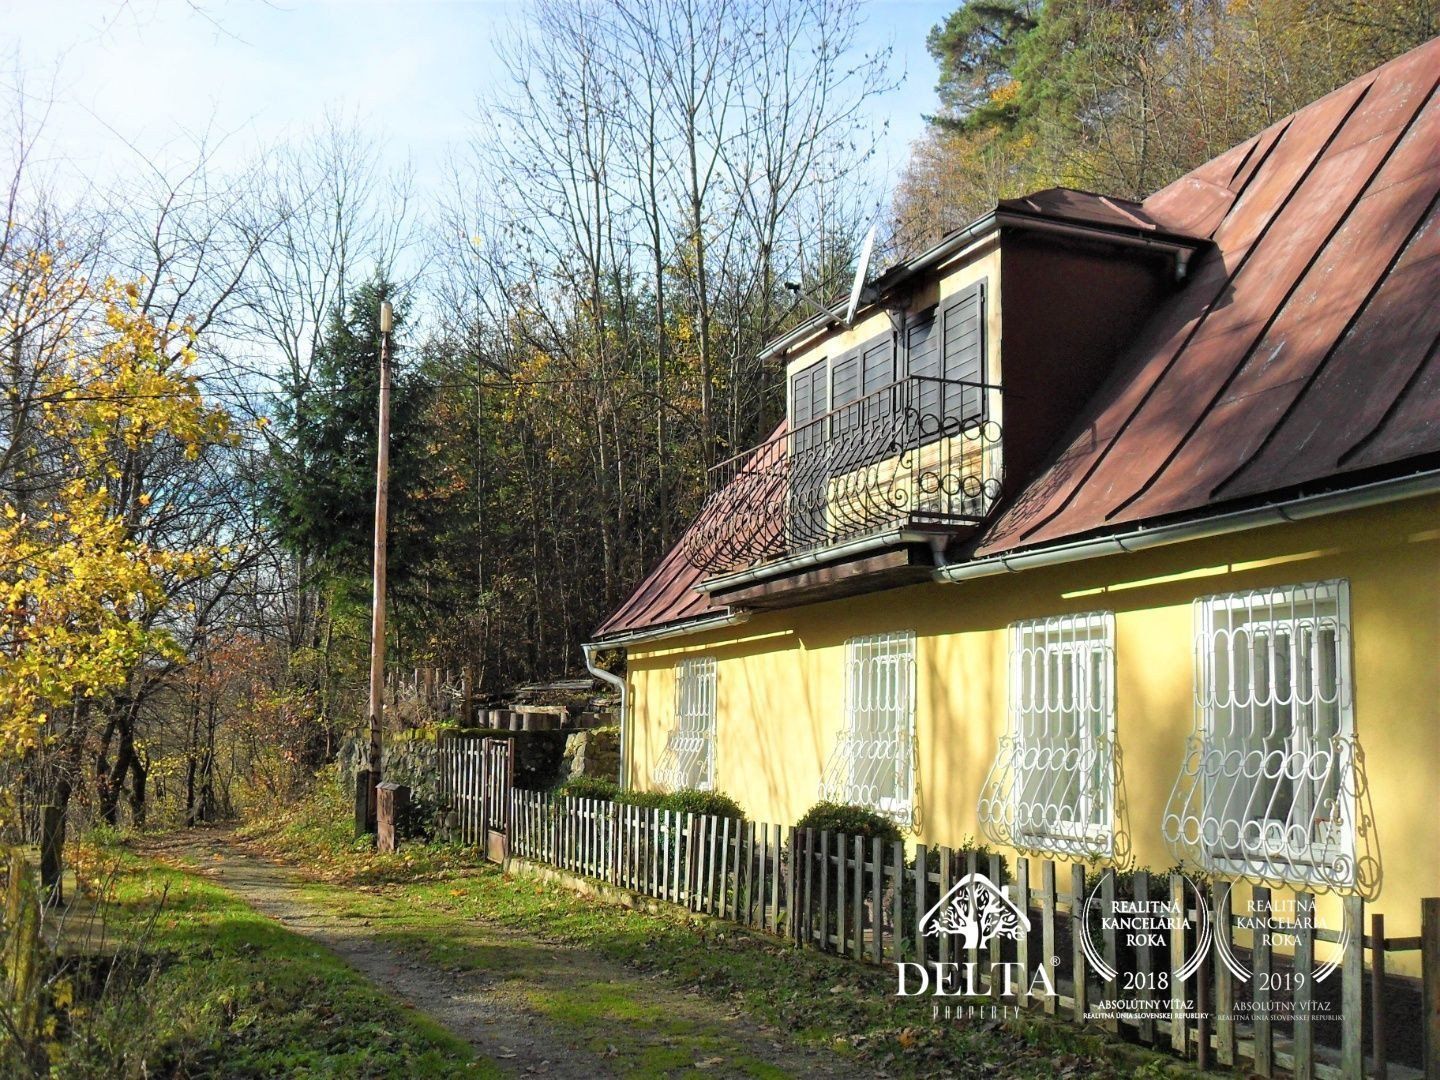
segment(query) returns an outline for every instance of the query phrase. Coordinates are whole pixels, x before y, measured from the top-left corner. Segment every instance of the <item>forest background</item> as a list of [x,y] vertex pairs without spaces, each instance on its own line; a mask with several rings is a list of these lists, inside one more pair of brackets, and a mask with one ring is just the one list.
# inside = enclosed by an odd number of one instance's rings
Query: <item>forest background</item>
[[674,542],[703,500],[709,468],[763,439],[783,413],[783,370],[757,358],[763,344],[807,316],[784,282],[826,299],[847,287],[861,234],[880,221],[883,264],[911,256],[1005,198],[1056,184],[1138,198],[1437,31],[1436,6],[1418,0],[969,0],[934,27],[925,43],[939,70],[935,107],[900,174],[878,191],[864,167],[879,146],[873,104],[898,78],[890,48],[872,43],[885,6],[857,0],[539,0],[501,48],[504,86],[477,104],[486,121],[454,152],[445,190],[418,193],[411,172],[386,168],[362,125],[336,119],[238,165],[206,138],[193,139],[183,163],[110,185],[58,186],[47,166],[46,99],[14,69],[6,98],[11,153],[0,261],[0,761],[6,779],[0,829],[26,831],[22,808],[57,803],[103,821],[214,820],[254,802],[289,798],[362,722],[366,677],[380,300],[396,304],[388,660],[394,666],[464,669],[481,692],[578,670],[580,644]]

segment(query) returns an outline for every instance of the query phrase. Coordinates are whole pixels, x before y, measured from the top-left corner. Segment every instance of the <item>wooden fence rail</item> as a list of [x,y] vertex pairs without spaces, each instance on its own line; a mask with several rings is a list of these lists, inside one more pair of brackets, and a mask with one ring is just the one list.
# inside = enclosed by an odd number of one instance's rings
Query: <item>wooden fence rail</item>
[[[512,789],[509,808],[510,853],[862,962],[930,965],[958,977],[958,988],[1103,1028],[1131,1040],[1176,1051],[1205,1065],[1242,1068],[1265,1077],[1284,1069],[1298,1077],[1356,1077],[1422,1075],[1419,1069],[1386,1063],[1396,1032],[1386,1029],[1386,952],[1422,950],[1425,1024],[1435,1024],[1435,987],[1440,984],[1440,900],[1425,900],[1425,927],[1420,938],[1386,938],[1378,916],[1366,935],[1363,906],[1355,897],[1343,900],[1348,926],[1338,966],[1339,995],[1330,1012],[1316,1010],[1317,994],[1333,994],[1335,980],[1318,983],[1311,975],[1317,941],[1341,944],[1342,933],[1297,920],[1279,929],[1295,939],[1293,959],[1279,954],[1257,933],[1248,951],[1236,941],[1237,919],[1223,882],[1207,898],[1213,932],[1255,973],[1248,981],[1237,980],[1213,943],[1205,963],[1183,982],[1169,977],[1194,953],[1196,905],[1188,880],[1177,874],[1162,880],[1137,871],[1118,897],[1112,875],[1099,879],[1097,916],[1085,925],[1085,902],[1095,888],[1082,867],[918,844],[910,856],[902,844],[770,824]],[[968,943],[956,934],[919,932],[920,920],[966,875],[983,874],[1028,916],[1030,930]],[[1190,916],[1155,939],[1122,946],[1111,922],[1117,899],[1133,904],[1165,901]],[[1093,1002],[1138,999],[1143,1008],[1124,1014],[1090,1013]],[[1433,1078],[1440,1033],[1430,1033],[1421,1052]],[[469,781],[462,763],[454,790],[461,798]],[[1091,955],[1120,976],[1092,970]],[[1042,967],[1053,984],[1053,995],[1034,973]],[[1268,890],[1256,888],[1254,899],[1268,899]]]

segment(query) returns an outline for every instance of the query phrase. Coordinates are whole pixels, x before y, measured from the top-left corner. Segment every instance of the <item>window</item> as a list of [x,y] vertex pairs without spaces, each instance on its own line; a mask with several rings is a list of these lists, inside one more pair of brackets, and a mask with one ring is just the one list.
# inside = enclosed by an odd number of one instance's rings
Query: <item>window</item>
[[908,823],[913,815],[914,792],[915,634],[905,631],[851,639],[846,642],[845,726],[821,783],[822,799],[866,806]]
[[1350,679],[1348,582],[1341,580],[1204,598],[1195,604],[1197,732],[1165,821],[1167,840],[1207,867],[1246,876],[1291,883],[1344,886],[1356,884],[1354,795],[1364,789],[1358,770]]
[[833,471],[843,472],[870,464],[896,452],[899,447],[896,425],[895,337],[888,332],[874,338],[834,361],[831,371],[832,406],[830,438],[835,441]]
[[906,374],[921,379],[914,403],[918,437],[921,443],[955,432],[964,421],[985,416],[985,396],[982,385],[985,374],[985,283],[982,279],[947,300],[942,309],[933,308],[913,319],[906,331]]
[[1114,619],[1110,612],[1051,617],[1010,626],[1010,720],[977,808],[982,829],[991,840],[1021,849],[1092,858],[1113,855],[1115,844],[1114,810],[1117,781],[1114,747],[1115,700]]
[[714,785],[716,705],[716,671],[714,658],[697,658],[680,661],[675,668],[676,699],[675,724],[655,772],[655,782],[660,788],[671,791],[687,788],[712,789]]
[[789,457],[791,464],[788,489],[787,546],[794,549],[826,540],[826,504],[828,479],[826,402],[827,398],[827,360],[821,359],[794,374],[791,379]]

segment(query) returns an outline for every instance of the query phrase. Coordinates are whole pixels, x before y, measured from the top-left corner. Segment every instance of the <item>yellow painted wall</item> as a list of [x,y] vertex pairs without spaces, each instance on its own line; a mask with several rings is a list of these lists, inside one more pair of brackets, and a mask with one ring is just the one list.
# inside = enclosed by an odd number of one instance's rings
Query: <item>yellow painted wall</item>
[[[754,820],[791,824],[817,799],[820,778],[844,721],[844,643],[850,636],[909,629],[917,633],[918,841],[952,844],[979,832],[974,806],[1007,720],[1006,627],[1016,620],[1107,609],[1116,614],[1117,738],[1123,757],[1128,826],[1137,863],[1164,870],[1174,863],[1160,833],[1161,819],[1192,723],[1192,601],[1196,596],[1335,578],[1350,580],[1356,726],[1372,791],[1383,874],[1381,894],[1370,910],[1384,912],[1390,936],[1417,935],[1420,897],[1440,895],[1440,498],[1427,498],[1223,537],[956,584],[929,584],[768,613],[725,631],[667,641],[630,652],[631,716],[630,777],[643,788],[674,721],[673,664],[683,656],[712,655],[717,659],[716,787],[734,796]],[[1413,972],[1419,954],[1398,954],[1398,969]],[[1338,907],[1325,900],[1319,916],[1336,926]]]

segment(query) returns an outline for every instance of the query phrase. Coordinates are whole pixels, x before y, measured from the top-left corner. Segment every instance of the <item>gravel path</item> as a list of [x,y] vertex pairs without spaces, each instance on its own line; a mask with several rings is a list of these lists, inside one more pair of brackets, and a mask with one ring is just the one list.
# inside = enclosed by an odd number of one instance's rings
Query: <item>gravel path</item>
[[[801,1047],[776,1030],[766,1028],[724,1006],[647,977],[585,949],[535,941],[497,927],[477,927],[487,961],[482,968],[439,967],[376,936],[366,921],[332,914],[300,895],[307,883],[295,870],[248,851],[223,833],[200,831],[167,837],[146,846],[156,857],[185,863],[290,930],[322,944],[406,1006],[421,1010],[510,1074],[581,1079],[624,1075],[615,1046],[604,1047],[605,1034],[558,1022],[536,1009],[529,998],[536,992],[574,993],[578,986],[643,1002],[645,1008],[613,1034],[626,1048],[628,1058],[654,1050],[654,1076],[701,1072],[715,1076],[783,1075],[801,1077],[855,1076],[855,1065],[829,1053]],[[683,1064],[672,1062],[676,1043],[706,1048]]]

